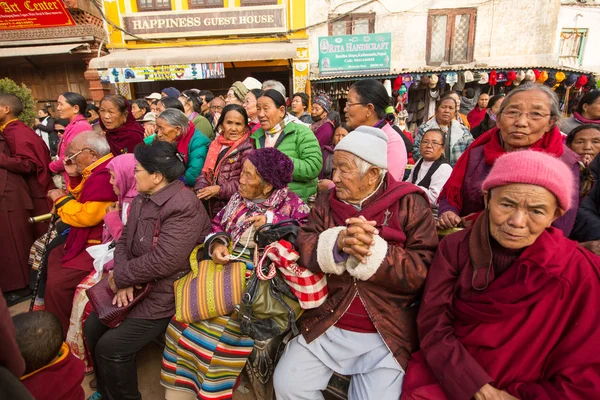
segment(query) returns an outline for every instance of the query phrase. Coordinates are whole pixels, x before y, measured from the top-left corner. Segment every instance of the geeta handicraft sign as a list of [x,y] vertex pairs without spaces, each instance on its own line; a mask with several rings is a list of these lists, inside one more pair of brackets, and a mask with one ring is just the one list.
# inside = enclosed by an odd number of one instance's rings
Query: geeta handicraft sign
[[0,30],[11,30],[41,28],[53,27],[74,26],[75,23],[70,14],[66,9],[62,0],[0,0]]
[[141,37],[150,38],[185,37],[201,36],[270,33],[286,32],[285,10],[283,5],[277,6],[245,7],[233,9],[218,9],[179,11],[168,11],[148,12],[123,15],[124,30]]

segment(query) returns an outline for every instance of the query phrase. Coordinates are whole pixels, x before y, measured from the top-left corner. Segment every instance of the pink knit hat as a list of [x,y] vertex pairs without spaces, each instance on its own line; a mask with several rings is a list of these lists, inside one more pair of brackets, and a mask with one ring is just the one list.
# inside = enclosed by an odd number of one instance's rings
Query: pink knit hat
[[482,190],[487,191],[496,187],[516,183],[537,185],[543,187],[555,195],[561,209],[568,210],[571,206],[574,187],[573,180],[573,173],[566,164],[559,159],[548,154],[538,151],[528,150],[526,151],[520,151],[510,152],[497,159],[487,177],[482,184]]

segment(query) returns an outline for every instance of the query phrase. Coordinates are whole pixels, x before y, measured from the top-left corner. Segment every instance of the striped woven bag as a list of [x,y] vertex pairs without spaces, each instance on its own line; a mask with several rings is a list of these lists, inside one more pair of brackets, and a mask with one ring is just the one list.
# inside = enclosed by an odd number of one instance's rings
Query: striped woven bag
[[226,265],[219,265],[210,260],[203,260],[198,263],[197,254],[201,246],[197,246],[192,252],[189,258],[190,262],[191,272],[174,282],[176,310],[175,320],[185,323],[191,323],[231,314],[237,305],[241,303],[246,285],[246,264],[242,262],[232,262]]

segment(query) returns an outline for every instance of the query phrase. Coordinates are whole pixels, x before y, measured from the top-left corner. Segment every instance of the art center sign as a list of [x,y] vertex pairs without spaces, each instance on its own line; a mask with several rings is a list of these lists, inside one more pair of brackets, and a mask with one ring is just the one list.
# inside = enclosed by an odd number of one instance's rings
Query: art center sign
[[0,30],[14,30],[40,28],[70,26],[74,26],[75,23],[70,14],[66,9],[62,0],[0,0]]
[[286,32],[286,18],[284,6],[251,7],[246,7],[231,9],[219,9],[176,11],[150,12],[123,15],[123,25],[126,31],[141,37],[150,38],[186,37],[203,36]]
[[390,68],[391,54],[391,33],[383,33],[379,34],[355,35],[332,36],[319,38],[319,66],[321,75],[332,75],[342,73],[358,74],[363,73],[389,72]]

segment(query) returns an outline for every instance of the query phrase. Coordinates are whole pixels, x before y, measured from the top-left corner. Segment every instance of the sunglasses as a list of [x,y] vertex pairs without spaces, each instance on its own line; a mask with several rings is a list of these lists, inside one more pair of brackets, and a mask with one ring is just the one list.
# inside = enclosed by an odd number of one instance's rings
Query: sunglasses
[[88,150],[92,150],[88,148],[83,148],[83,149],[76,153],[70,156],[64,158],[63,161],[64,165],[70,166],[70,165],[74,164],[75,160],[83,151]]

